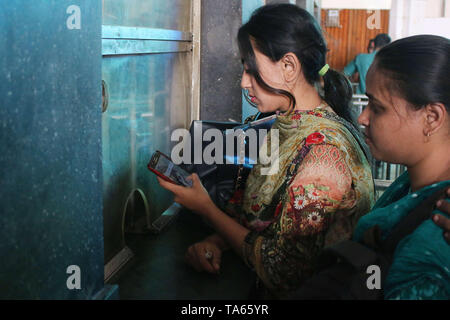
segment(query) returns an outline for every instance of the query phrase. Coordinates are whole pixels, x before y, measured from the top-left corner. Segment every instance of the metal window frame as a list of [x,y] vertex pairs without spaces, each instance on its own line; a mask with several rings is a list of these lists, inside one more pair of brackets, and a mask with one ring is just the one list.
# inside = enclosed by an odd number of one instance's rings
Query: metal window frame
[[154,28],[134,27],[119,26],[107,25],[102,25],[102,39],[124,39],[147,40],[156,40],[179,41],[192,41],[192,33],[175,30]]
[[151,54],[174,53],[191,52],[190,66],[191,76],[191,109],[189,123],[200,118],[200,80],[201,26],[201,0],[193,0],[191,10],[191,32],[167,29],[138,27],[132,27],[112,25],[102,25],[102,56],[127,55]]
[[200,97],[201,69],[201,4],[201,0],[193,0],[192,7],[191,21],[192,39],[192,46],[191,73],[192,77],[191,90],[191,104],[190,123],[195,120],[200,120]]
[[152,28],[134,27],[118,26],[102,25],[102,56],[117,55],[126,55],[147,54],[166,53],[187,52],[192,51],[192,33],[176,30]]

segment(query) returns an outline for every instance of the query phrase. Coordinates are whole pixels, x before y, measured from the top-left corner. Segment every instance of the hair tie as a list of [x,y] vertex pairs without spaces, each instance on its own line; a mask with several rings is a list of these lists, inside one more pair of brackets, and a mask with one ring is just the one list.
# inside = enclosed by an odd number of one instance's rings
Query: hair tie
[[320,71],[318,72],[320,76],[324,76],[327,72],[329,70],[329,66],[330,65],[326,64],[320,69]]

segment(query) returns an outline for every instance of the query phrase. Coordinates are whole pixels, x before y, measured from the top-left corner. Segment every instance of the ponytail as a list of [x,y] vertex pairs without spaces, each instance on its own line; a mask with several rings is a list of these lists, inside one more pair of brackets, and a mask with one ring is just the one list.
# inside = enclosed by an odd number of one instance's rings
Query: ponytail
[[330,68],[323,77],[324,85],[324,94],[323,98],[336,114],[349,122],[357,128],[355,121],[352,114],[350,110],[351,101],[353,92],[351,85],[348,79],[341,73],[337,71]]
[[319,23],[309,12],[293,4],[273,4],[260,7],[253,13],[249,21],[240,28],[238,34],[238,44],[242,59],[248,66],[249,71],[254,77],[260,86],[273,93],[286,96],[290,101],[290,107],[295,108],[296,103],[294,97],[286,91],[272,88],[265,83],[259,75],[251,40],[254,41],[258,50],[273,61],[279,61],[287,52],[293,52],[298,58],[302,65],[302,71],[307,83],[313,86],[320,82],[322,74],[324,83],[324,93],[322,98],[334,111],[337,115],[351,123],[356,129],[358,127],[352,117],[350,106],[352,91],[350,83],[344,75],[332,69],[323,70],[326,62],[327,47]]

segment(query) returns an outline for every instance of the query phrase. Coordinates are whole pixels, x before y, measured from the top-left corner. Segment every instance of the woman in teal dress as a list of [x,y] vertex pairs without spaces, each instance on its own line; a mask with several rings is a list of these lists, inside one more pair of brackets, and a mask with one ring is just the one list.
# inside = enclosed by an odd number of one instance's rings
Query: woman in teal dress
[[[370,102],[358,119],[359,123],[365,127],[366,140],[374,157],[383,161],[403,164],[409,169],[387,189],[369,214],[363,216],[359,221],[354,233],[354,240],[361,241],[364,233],[368,228],[378,225],[381,230],[382,238],[386,237],[403,217],[430,195],[439,190],[450,187],[450,39],[428,35],[420,35],[406,38],[396,41],[379,51],[367,76],[367,94]],[[450,299],[450,246],[442,235],[442,230],[429,218],[400,242],[395,250],[393,262],[389,270],[384,289],[385,299]],[[441,221],[445,221],[446,212],[433,211],[440,214]]]

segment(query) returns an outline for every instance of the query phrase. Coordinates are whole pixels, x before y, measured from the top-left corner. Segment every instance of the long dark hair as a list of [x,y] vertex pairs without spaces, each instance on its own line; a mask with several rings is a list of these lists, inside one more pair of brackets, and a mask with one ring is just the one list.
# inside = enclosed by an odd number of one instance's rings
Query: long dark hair
[[385,84],[390,91],[395,93],[406,100],[412,108],[417,110],[431,103],[440,103],[444,104],[448,112],[450,112],[450,40],[443,37],[431,35],[419,35],[405,38],[395,41],[381,49],[376,55],[373,66],[377,71],[381,71],[389,81]]
[[[295,108],[296,102],[292,94],[284,90],[273,88],[266,84],[260,76],[256,63],[254,51],[250,40],[254,41],[258,50],[275,62],[279,61],[286,53],[293,52],[301,62],[303,75],[310,85],[317,85],[320,81],[319,72],[326,63],[327,47],[319,25],[312,15],[305,10],[290,4],[263,5],[253,13],[249,21],[240,28],[238,34],[238,44],[242,59],[247,66],[249,74],[253,76],[259,85],[264,89],[270,92],[286,96],[290,101],[291,108]],[[322,99],[341,117],[355,125],[349,107],[352,95],[352,88],[347,78],[340,73],[330,68],[323,78],[324,83]]]

